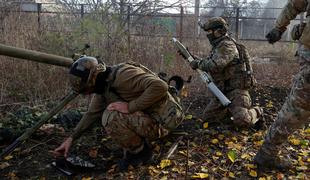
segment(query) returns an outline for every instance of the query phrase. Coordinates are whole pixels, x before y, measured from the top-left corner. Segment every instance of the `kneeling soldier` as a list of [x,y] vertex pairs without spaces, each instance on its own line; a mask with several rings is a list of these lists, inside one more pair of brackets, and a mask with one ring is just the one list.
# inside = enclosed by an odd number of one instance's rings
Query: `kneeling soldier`
[[149,161],[152,155],[152,151],[149,142],[165,136],[182,122],[184,115],[179,100],[174,93],[170,93],[169,86],[154,73],[142,65],[132,62],[119,64],[112,66],[107,66],[102,63],[98,63],[97,59],[85,55],[72,64],[70,71],[70,81],[74,89],[78,92],[84,94],[88,94],[95,93],[90,104],[89,109],[76,127],[72,135],[65,140],[59,147],[54,150],[54,154],[67,156],[72,142],[78,138],[84,130],[85,130],[94,122],[98,120],[102,120],[102,124],[108,135],[110,135],[114,141],[122,147],[124,151],[124,155],[123,159],[119,161],[119,169],[122,171],[127,170],[129,164],[135,166]]

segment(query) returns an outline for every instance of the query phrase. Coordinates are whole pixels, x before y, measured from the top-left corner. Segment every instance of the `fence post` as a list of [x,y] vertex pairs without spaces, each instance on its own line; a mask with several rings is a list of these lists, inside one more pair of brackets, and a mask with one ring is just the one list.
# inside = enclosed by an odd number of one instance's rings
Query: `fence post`
[[38,28],[39,33],[41,29],[41,14],[42,4],[41,3],[37,3],[37,14]]
[[195,0],[195,15],[194,30],[194,34],[195,38],[198,38],[198,27],[199,29],[198,25],[199,15],[200,14],[199,10],[200,10],[199,8],[200,4],[200,0]]
[[184,12],[183,6],[181,6],[181,10],[180,14],[181,12],[180,17],[180,30],[179,34],[180,32],[179,36],[181,43],[183,39],[183,24],[184,18],[183,20]]
[[84,16],[85,11],[84,10],[84,4],[80,4],[81,7],[79,8],[81,8],[80,11],[81,18],[85,17]]
[[238,40],[239,38],[239,22],[240,14],[240,10],[239,6],[236,10],[236,17],[235,22],[236,20],[235,27],[235,39]]
[[130,5],[128,5],[127,8],[127,38],[129,57],[131,57],[131,49],[130,51],[131,47],[131,42],[130,27]]

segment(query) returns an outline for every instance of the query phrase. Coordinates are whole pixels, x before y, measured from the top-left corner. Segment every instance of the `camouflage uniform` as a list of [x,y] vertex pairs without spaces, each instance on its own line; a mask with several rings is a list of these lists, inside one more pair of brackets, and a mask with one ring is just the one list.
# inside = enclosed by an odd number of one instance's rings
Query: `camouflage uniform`
[[[168,85],[149,70],[141,65],[133,63],[124,63],[112,67],[112,70],[107,80],[107,84],[103,94],[95,94],[92,99],[89,109],[77,126],[72,136],[74,140],[79,137],[84,130],[90,126],[95,121],[101,119],[106,132],[124,149],[134,153],[139,152],[144,138],[151,141],[162,137],[166,135],[175,128],[182,122],[184,116],[178,98],[170,93]],[[111,102],[122,101],[128,102],[129,114],[106,110],[106,108]]]
[[252,104],[250,95],[248,91],[249,87],[248,84],[248,79],[245,79],[244,75],[246,72],[245,63],[239,63],[239,53],[235,43],[232,39],[227,36],[223,36],[213,42],[212,44],[213,46],[210,56],[206,59],[201,60],[198,65],[199,69],[206,71],[210,73],[215,83],[218,87],[231,101],[231,105],[227,108],[223,107],[217,99],[210,93],[208,93],[208,97],[210,101],[206,108],[205,112],[207,117],[206,118],[207,121],[218,121],[227,118],[233,117],[233,123],[238,126],[243,127],[247,127],[252,125],[256,123],[258,119],[262,112],[262,110],[258,107],[251,108]]
[[290,21],[294,19],[299,13],[307,11],[305,10],[308,5],[308,11],[306,21],[306,26],[300,39],[301,44],[302,44],[298,51],[299,57],[300,68],[299,73],[295,76],[292,88],[289,96],[279,112],[277,117],[275,121],[271,126],[265,138],[265,140],[259,152],[256,156],[256,160],[259,164],[261,159],[268,156],[269,158],[277,156],[281,144],[286,141],[289,135],[309,122],[310,118],[310,49],[310,12],[309,8],[310,0],[289,0],[287,4],[282,11],[276,22],[276,28],[285,30]]

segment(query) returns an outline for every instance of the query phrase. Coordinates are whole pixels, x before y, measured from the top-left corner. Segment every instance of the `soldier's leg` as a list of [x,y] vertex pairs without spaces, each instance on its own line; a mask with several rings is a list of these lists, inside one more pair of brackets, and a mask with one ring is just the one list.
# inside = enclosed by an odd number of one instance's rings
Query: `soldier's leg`
[[294,83],[288,98],[282,107],[275,121],[271,126],[268,131],[265,137],[265,140],[261,148],[257,154],[254,160],[258,165],[268,168],[274,168],[283,169],[287,168],[287,164],[280,164],[284,162],[277,158],[278,151],[279,153],[280,145],[286,141],[289,135],[299,128],[305,125],[305,123],[309,123],[310,118],[310,104],[309,106],[310,98],[310,64],[302,67],[301,71],[299,72],[294,80]]
[[124,114],[116,111],[112,111],[104,110],[102,122],[104,127],[106,131],[116,143],[117,143],[124,149],[130,152],[135,153],[140,151],[143,147],[143,138],[147,139],[151,141],[157,139],[160,133],[160,128],[158,124],[146,114],[142,112],[138,112],[131,114]]
[[249,90],[244,90],[236,89],[229,93],[228,92],[228,97],[231,101],[232,102],[230,106],[229,105],[229,110],[233,117],[233,122],[236,126],[243,127],[249,127],[255,124],[258,120],[262,114],[262,109],[259,107],[252,107],[252,103],[250,95],[248,91]]

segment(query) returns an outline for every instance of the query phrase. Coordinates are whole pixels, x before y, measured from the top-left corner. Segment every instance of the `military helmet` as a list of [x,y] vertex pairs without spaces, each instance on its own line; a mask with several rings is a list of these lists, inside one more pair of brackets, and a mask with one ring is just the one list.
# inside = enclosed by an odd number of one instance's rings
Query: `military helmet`
[[107,71],[106,70],[106,65],[103,63],[98,63],[97,59],[93,57],[83,55],[72,64],[69,71],[70,83],[72,87],[76,92],[83,93],[90,93],[91,90],[94,89],[96,78],[98,74],[98,73]]
[[226,21],[221,17],[213,17],[209,19],[208,20],[208,21],[202,25],[201,24],[201,28],[205,30],[205,31],[219,29],[223,29],[227,31],[228,29],[228,25]]

